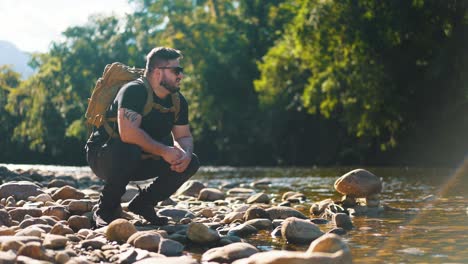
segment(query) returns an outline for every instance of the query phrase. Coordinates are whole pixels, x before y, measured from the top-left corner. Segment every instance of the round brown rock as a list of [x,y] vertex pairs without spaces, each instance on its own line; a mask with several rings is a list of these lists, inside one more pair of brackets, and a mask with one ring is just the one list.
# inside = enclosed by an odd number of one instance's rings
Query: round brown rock
[[126,242],[131,235],[137,232],[137,231],[134,225],[127,220],[125,219],[120,219],[122,218],[112,221],[108,226],[106,232],[106,236],[109,240],[114,241],[122,242]]
[[326,234],[313,241],[306,252],[306,253],[311,254],[315,252],[335,253],[336,252],[340,250],[345,250],[343,251],[349,252],[350,250],[348,246],[341,237],[335,234]]
[[339,178],[335,181],[334,186],[337,191],[342,194],[351,196],[357,198],[363,198],[367,196],[381,192],[382,188],[382,183],[379,177],[366,170],[362,169],[356,169],[345,174]]

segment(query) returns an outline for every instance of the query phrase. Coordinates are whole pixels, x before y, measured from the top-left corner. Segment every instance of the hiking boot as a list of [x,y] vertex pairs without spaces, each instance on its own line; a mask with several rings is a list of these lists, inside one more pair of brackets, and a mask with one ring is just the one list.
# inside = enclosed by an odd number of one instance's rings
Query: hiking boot
[[168,224],[168,218],[166,217],[159,217],[156,213],[153,206],[149,204],[142,203],[141,201],[141,197],[137,195],[129,204],[128,206],[128,210],[136,214],[141,216],[147,221],[151,223],[152,225],[163,226]]
[[106,226],[116,219],[120,218],[121,217],[122,209],[120,206],[116,208],[106,208],[99,205],[98,206],[97,210],[94,211],[93,215],[93,219],[95,223],[95,228],[100,228]]

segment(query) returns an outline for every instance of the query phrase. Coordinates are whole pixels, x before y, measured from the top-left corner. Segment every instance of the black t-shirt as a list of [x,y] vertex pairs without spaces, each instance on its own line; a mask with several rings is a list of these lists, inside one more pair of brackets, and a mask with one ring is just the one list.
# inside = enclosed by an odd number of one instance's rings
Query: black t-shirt
[[[145,116],[143,114],[143,110],[147,100],[148,92],[142,80],[135,80],[125,85],[121,88],[113,102],[110,106],[107,112],[107,117],[116,117],[118,108],[124,108],[132,110],[136,112],[143,116],[141,124],[140,128],[144,130],[147,134],[157,141],[162,141],[168,138],[174,125],[188,125],[188,105],[186,100],[183,95],[179,92],[180,104],[180,110],[178,119],[175,123],[175,116],[173,112],[163,113],[153,108],[150,113]],[[104,128],[102,127],[94,132],[90,140],[94,142],[102,142],[108,139],[109,137]],[[169,95],[163,99],[159,98],[153,91],[153,102],[157,103],[164,107],[169,108],[173,105],[171,96]],[[109,123],[114,129],[115,133],[118,133],[118,128],[116,123]]]

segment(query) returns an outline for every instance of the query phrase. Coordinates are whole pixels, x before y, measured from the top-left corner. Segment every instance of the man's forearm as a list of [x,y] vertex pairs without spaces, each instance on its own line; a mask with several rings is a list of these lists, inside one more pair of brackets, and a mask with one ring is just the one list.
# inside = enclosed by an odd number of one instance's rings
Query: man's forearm
[[193,137],[189,136],[185,136],[187,137],[183,137],[176,139],[175,140],[175,144],[179,145],[179,147],[183,149],[186,153],[192,154],[193,152]]
[[154,155],[162,156],[167,147],[167,146],[151,138],[146,132],[141,129],[137,128],[135,128],[131,133],[131,135],[127,141],[127,143],[131,143],[139,146],[145,152],[150,153]]

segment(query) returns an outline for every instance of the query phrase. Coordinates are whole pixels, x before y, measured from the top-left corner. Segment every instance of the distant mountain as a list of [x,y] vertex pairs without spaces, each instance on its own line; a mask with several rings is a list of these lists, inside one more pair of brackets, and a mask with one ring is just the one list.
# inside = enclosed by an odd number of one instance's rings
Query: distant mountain
[[33,69],[28,66],[28,61],[31,59],[29,54],[18,49],[14,44],[7,41],[0,40],[0,65],[12,65],[13,70],[21,74],[23,79],[27,79],[31,75],[34,73]]

